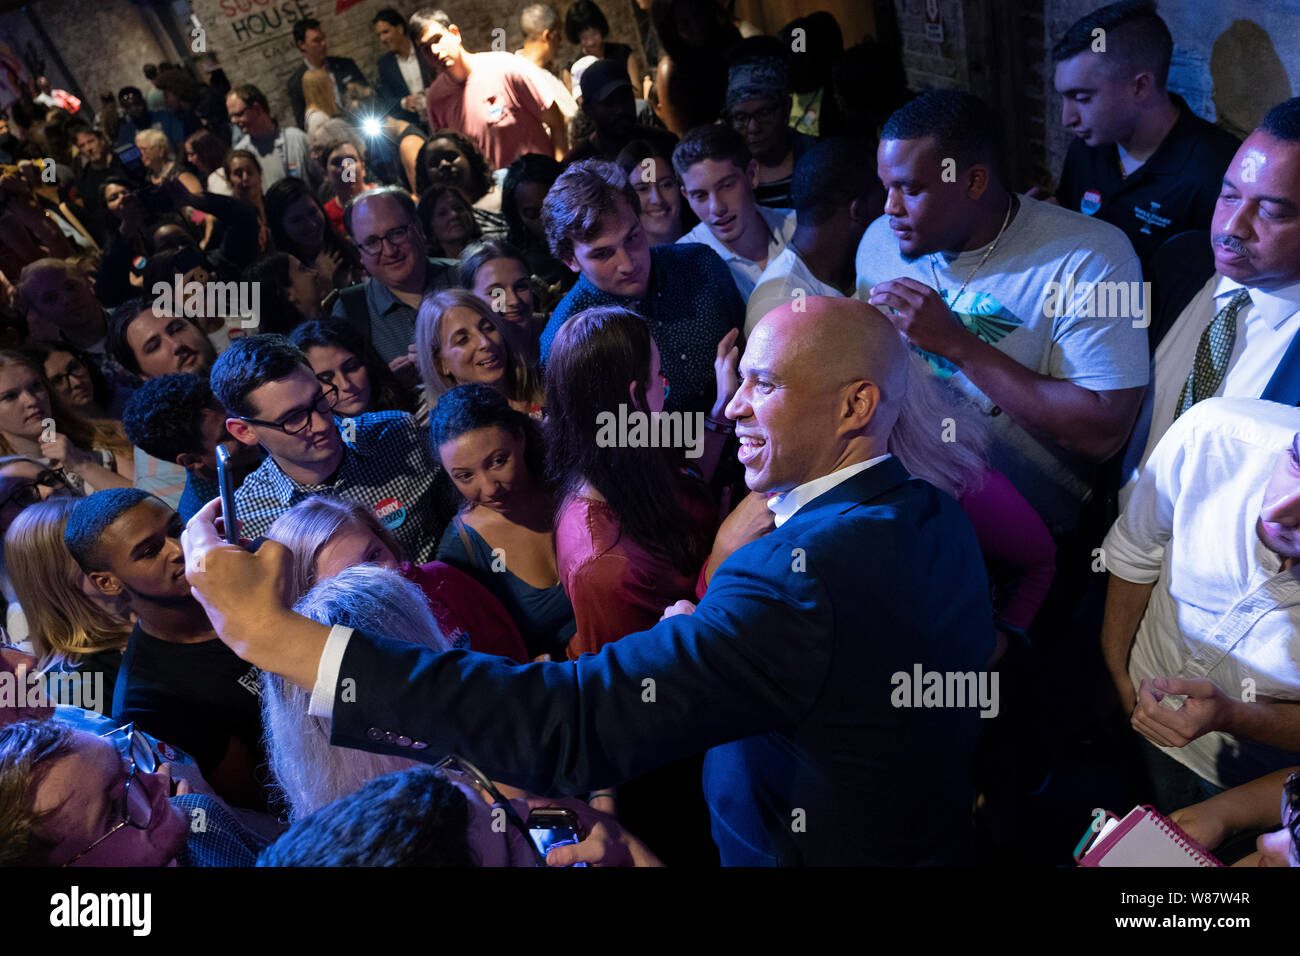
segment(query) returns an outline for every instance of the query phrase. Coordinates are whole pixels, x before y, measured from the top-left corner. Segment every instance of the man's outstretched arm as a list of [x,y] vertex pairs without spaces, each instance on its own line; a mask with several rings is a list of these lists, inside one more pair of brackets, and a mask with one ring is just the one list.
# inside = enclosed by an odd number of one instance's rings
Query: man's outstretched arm
[[[788,544],[765,539],[750,546],[743,561],[719,569],[696,613],[669,618],[650,630],[629,636],[577,661],[517,666],[503,659],[461,651],[441,653],[359,633],[351,634],[340,662],[333,697],[333,743],[430,761],[456,751],[497,779],[539,793],[573,792],[616,783],[669,761],[732,740],[797,726],[824,684],[832,654],[833,624],[827,595],[813,573],[792,573]],[[254,555],[221,542],[213,524],[220,506],[212,502],[189,522],[185,543],[190,582],[221,637],[238,655],[303,687],[312,688],[330,629],[286,611],[282,595],[287,572],[287,551],[271,541]]]

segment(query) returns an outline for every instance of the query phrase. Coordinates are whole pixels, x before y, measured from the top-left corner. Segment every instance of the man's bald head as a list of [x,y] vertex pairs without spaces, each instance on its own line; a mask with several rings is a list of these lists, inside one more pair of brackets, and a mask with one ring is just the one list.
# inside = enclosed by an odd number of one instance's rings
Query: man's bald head
[[907,347],[895,329],[877,310],[857,300],[834,297],[810,297],[802,300],[800,312],[788,303],[768,313],[754,328],[741,361],[742,384],[726,413],[737,420],[747,483],[753,490],[781,492],[849,465],[883,454],[906,392],[909,366]]
[[853,298],[815,296],[802,300],[803,312],[796,311],[792,304],[785,304],[768,313],[753,330],[751,341],[760,334],[759,329],[769,323],[774,342],[779,342],[782,354],[788,358],[790,374],[798,376],[800,384],[834,390],[855,381],[866,381],[874,384],[881,393],[882,407],[878,415],[892,426],[905,391],[909,366],[907,345],[893,325],[875,308]]

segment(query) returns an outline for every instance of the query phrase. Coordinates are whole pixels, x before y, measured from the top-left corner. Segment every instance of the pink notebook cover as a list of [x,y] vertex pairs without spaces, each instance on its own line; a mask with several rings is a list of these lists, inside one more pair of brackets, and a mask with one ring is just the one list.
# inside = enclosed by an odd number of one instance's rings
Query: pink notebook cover
[[1079,860],[1079,865],[1086,867],[1221,867],[1225,865],[1167,818],[1148,806],[1140,806],[1135,808],[1090,848]]

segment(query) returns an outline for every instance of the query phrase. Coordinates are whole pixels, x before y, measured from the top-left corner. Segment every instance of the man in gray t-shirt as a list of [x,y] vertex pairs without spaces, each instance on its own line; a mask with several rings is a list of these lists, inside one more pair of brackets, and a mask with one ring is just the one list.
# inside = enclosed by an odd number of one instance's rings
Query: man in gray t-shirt
[[1075,529],[1080,505],[1092,494],[1095,464],[1112,456],[1128,437],[1148,379],[1147,308],[1139,262],[1126,236],[1114,226],[1007,191],[999,181],[995,118],[977,97],[954,91],[934,91],[917,98],[894,114],[883,129],[877,164],[888,195],[884,215],[867,228],[856,257],[858,296],[885,312],[940,377],[949,378],[987,413],[993,437],[992,461],[1035,507],[1055,534]]

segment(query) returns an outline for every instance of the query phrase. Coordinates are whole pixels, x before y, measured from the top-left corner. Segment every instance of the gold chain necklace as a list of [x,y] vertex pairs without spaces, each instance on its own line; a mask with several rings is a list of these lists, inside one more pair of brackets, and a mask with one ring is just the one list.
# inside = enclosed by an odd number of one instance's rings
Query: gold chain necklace
[[[1001,226],[997,234],[980,261],[969,274],[949,303],[949,310],[954,309],[958,300],[971,280],[990,257],[995,249],[1010,220],[1014,202],[1014,193],[1009,199],[1008,208]],[[932,273],[935,291],[939,291],[940,283],[934,263],[934,254],[931,254],[928,258]]]

